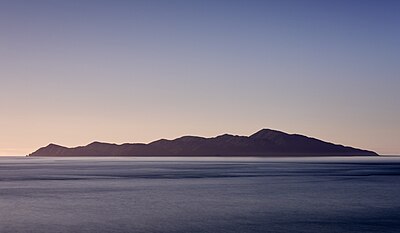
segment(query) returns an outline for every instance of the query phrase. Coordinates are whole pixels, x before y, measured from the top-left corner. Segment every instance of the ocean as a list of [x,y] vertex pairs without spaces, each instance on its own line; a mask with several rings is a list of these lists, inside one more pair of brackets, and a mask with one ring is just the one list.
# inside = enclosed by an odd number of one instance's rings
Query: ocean
[[82,233],[86,232],[101,233],[131,232],[146,233],[194,233],[198,232],[217,233],[269,233],[303,232],[312,233],[341,233],[350,232],[369,233],[400,232],[400,158],[380,157],[352,157],[264,158],[196,158],[125,157],[82,158],[0,157],[0,233]]

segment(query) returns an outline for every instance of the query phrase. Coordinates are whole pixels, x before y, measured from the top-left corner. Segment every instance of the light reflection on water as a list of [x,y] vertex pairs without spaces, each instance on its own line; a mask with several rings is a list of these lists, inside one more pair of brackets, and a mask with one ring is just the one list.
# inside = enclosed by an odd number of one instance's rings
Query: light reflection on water
[[385,157],[283,158],[219,158],[215,157],[203,158],[163,158],[155,157],[147,158],[139,157],[125,158],[121,157],[93,158],[38,158],[0,157],[0,232],[30,232],[34,233],[53,232],[230,232],[398,232],[400,225],[400,158]]

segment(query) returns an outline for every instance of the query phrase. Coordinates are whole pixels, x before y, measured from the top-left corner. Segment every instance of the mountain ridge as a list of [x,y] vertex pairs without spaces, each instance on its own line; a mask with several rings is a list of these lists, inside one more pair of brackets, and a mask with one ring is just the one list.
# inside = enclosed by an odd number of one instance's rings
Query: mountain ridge
[[209,138],[197,136],[184,136],[170,140],[166,139],[161,139],[148,143],[129,143],[119,144],[100,142],[96,141],[84,146],[74,147],[70,148],[58,145],[52,143],[35,151],[27,156],[267,156],[339,156],[343,155],[354,156],[374,156],[378,155],[376,152],[345,146],[298,134],[290,134],[276,130],[268,129],[262,129],[249,136],[244,136],[228,134],[224,134]]

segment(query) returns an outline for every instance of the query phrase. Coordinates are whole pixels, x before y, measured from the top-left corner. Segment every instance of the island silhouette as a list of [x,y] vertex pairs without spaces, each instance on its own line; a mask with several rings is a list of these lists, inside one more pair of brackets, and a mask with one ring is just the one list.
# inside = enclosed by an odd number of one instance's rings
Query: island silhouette
[[71,148],[53,144],[43,147],[27,156],[345,156],[378,156],[376,152],[341,145],[328,142],[298,134],[292,134],[270,129],[263,129],[249,136],[244,136],[225,134],[214,137],[208,138],[196,136],[184,136],[173,140],[161,139],[147,144],[143,143],[135,143],[115,144],[98,142],[94,142],[87,145]]

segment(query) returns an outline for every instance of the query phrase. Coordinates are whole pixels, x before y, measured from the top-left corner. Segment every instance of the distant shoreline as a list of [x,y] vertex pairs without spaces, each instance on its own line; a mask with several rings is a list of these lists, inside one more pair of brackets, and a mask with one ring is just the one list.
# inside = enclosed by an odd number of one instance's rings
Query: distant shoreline
[[51,143],[47,146],[39,149],[27,156],[69,156],[73,157],[86,156],[97,156],[101,157],[118,156],[159,157],[163,156],[182,157],[191,157],[195,156],[208,157],[222,156],[233,157],[277,157],[288,156],[292,157],[333,156],[379,156],[376,152],[333,143],[302,135],[296,134],[292,134],[270,129],[262,129],[248,136],[225,134],[214,137],[208,138],[197,136],[185,136],[171,140],[161,139],[147,144],[143,143],[134,143],[116,144],[100,142],[94,142],[87,145],[69,148]]
[[212,157],[217,158],[226,158],[233,157],[238,158],[242,157],[247,158],[245,157],[264,158],[280,158],[313,157],[400,157],[400,155],[377,155],[373,156],[369,155],[345,155],[340,155],[268,155],[264,156],[258,155],[196,155],[192,156],[182,155],[41,155],[29,156],[31,155],[19,156],[20,157],[53,157],[51,158],[58,157],[85,157],[89,158],[104,157],[116,157],[120,158],[127,157],[159,157],[166,158],[170,157],[189,158],[199,158],[204,157],[208,158]]

